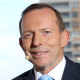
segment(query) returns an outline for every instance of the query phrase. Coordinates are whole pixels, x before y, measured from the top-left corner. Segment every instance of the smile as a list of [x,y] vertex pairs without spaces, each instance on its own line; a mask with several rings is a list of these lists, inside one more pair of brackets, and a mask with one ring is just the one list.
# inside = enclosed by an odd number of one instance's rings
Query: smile
[[48,51],[38,51],[36,52],[31,52],[31,54],[37,55],[40,56],[38,55],[43,55],[48,53]]

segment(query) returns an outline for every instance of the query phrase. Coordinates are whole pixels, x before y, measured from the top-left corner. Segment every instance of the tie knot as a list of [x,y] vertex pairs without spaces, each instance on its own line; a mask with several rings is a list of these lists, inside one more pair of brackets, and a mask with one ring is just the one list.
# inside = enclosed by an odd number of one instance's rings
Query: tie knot
[[43,75],[37,80],[55,80],[53,78],[48,75]]

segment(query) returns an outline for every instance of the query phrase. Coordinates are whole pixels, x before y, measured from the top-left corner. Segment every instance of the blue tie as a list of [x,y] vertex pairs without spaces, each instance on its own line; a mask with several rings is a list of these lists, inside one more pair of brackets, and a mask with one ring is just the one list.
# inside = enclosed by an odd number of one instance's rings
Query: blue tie
[[55,80],[53,78],[48,75],[43,75],[37,80]]

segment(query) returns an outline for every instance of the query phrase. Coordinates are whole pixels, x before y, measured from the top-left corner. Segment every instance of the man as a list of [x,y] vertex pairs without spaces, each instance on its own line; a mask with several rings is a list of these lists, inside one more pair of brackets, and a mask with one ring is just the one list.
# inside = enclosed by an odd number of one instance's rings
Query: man
[[[69,40],[69,34],[68,30],[66,30],[62,19],[60,13],[49,5],[47,4],[39,3],[41,4],[33,4],[31,5],[23,11],[21,19],[19,24],[20,32],[21,36],[19,40],[20,45],[25,53],[26,58],[31,62],[32,62],[34,66],[35,67],[27,72],[26,72],[12,80],[40,80],[42,79],[38,79],[43,75],[47,75],[51,77],[52,79],[53,80],[80,80],[80,65],[71,61],[66,57],[64,57],[64,54],[63,49],[67,44]],[[49,80],[46,78],[42,80]]]

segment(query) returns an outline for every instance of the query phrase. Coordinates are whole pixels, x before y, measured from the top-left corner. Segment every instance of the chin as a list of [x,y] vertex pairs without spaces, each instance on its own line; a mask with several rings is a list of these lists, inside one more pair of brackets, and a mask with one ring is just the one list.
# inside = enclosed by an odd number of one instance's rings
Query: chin
[[35,67],[37,71],[41,71],[45,70],[46,66],[35,66]]

